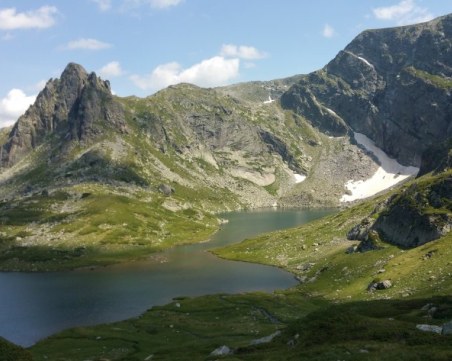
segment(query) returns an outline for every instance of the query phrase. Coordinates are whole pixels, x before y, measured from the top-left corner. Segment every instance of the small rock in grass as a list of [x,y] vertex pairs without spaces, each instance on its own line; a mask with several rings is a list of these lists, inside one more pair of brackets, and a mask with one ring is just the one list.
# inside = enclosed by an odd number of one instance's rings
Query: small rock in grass
[[452,321],[450,321],[448,322],[444,324],[443,323],[442,330],[442,334],[445,335],[451,335],[452,333]]
[[252,340],[250,343],[250,345],[257,345],[271,342],[273,339],[281,334],[281,333],[279,330],[268,336],[263,337],[258,339]]
[[232,354],[233,352],[228,346],[224,345],[219,347],[218,348],[211,352],[210,356],[223,356]]
[[372,281],[368,286],[366,291],[373,292],[377,290],[384,290],[389,288],[392,287],[392,282],[389,280],[384,280],[382,281]]
[[419,324],[415,326],[418,330],[426,332],[431,332],[439,334],[441,334],[443,330],[444,329],[440,326],[424,324]]

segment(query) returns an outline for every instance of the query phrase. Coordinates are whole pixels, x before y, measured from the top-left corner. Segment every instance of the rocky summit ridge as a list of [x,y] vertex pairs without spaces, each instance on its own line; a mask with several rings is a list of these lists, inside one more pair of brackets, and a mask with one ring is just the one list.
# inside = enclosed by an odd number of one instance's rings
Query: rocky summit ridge
[[452,74],[452,14],[425,23],[395,28],[368,30],[361,33],[342,51],[322,69],[305,76],[280,97],[283,106],[309,118],[321,129],[335,136],[345,135],[350,131],[362,133],[370,138],[389,155],[406,165],[419,165],[423,151],[439,141],[443,141],[452,136],[452,110],[451,106]]
[[2,146],[1,166],[11,166],[18,162],[23,156],[46,141],[48,135],[55,135],[64,140],[70,141],[74,140],[84,142],[96,137],[96,135],[102,132],[103,127],[115,127],[124,131],[125,125],[123,110],[119,103],[115,102],[111,93],[109,81],[104,81],[97,77],[95,73],[88,74],[82,66],[71,62],[66,67],[59,79],[50,79],[43,90],[39,94],[34,104],[18,120],[9,134],[9,140]]

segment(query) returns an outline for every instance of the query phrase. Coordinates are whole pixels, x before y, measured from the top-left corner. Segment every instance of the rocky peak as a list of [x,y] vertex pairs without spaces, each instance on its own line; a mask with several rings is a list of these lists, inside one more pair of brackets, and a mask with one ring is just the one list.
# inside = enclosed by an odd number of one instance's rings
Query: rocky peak
[[452,55],[452,14],[425,23],[389,29],[368,30],[361,33],[323,69],[306,76],[284,93],[281,99],[283,107],[293,110],[306,118],[323,131],[335,135],[343,135],[349,129],[366,135],[388,154],[403,164],[418,166],[423,152],[432,145],[452,137]]
[[31,150],[43,143],[49,134],[57,134],[62,142],[75,141],[81,141],[88,142],[94,137],[101,135],[106,126],[119,131],[124,131],[125,125],[123,110],[121,105],[115,101],[112,95],[109,82],[98,78],[95,73],[88,74],[82,66],[74,63],[69,63],[59,79],[52,79],[48,81],[45,87],[39,94],[34,104],[19,119],[14,126],[9,135],[7,142],[2,146],[0,154],[0,166],[10,166],[14,164]]

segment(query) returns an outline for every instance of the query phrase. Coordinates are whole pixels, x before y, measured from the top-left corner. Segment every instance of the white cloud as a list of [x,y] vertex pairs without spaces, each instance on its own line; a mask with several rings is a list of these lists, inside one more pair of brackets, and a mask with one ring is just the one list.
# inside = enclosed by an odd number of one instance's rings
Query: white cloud
[[333,37],[335,35],[335,31],[333,27],[328,24],[325,24],[323,29],[322,33],[324,37],[329,38]]
[[152,6],[150,7],[161,9],[167,8],[172,6],[176,6],[180,4],[183,1],[181,0],[150,0],[149,3]]
[[252,60],[261,59],[267,56],[266,54],[251,46],[242,46],[244,45],[239,46],[232,44],[224,44],[221,49],[220,55],[225,57],[242,58],[240,59]]
[[139,7],[145,5],[147,5],[155,9],[164,9],[172,7],[180,4],[185,0],[124,0],[122,5],[122,9],[124,10],[128,10]]
[[398,4],[386,7],[375,8],[372,10],[375,17],[380,20],[391,21],[395,21],[396,24],[400,25],[404,25],[428,21],[434,17],[427,8],[422,8],[416,4],[414,0],[401,0]]
[[95,39],[89,38],[79,38],[81,39],[74,40],[69,42],[64,48],[70,50],[82,49],[87,50],[100,50],[109,48],[113,45]]
[[40,28],[48,28],[54,25],[56,22],[55,16],[58,12],[57,8],[53,6],[42,6],[40,9],[20,13],[19,14],[15,8],[10,8],[0,9],[0,29],[6,30]]
[[119,62],[115,61],[112,61],[104,66],[99,70],[99,74],[103,77],[105,78],[112,77],[117,77],[122,75],[123,71],[121,67]]
[[97,4],[99,8],[99,10],[103,11],[107,11],[112,8],[111,0],[90,0],[93,2]]
[[236,58],[232,59],[227,59],[221,56],[216,56],[211,58],[207,59],[188,68],[183,69],[181,65],[175,62],[165,64],[157,66],[150,74],[145,76],[133,75],[130,78],[136,86],[144,90],[158,90],[171,85],[183,82],[187,82],[206,87],[225,85],[239,75],[240,60]]
[[5,98],[0,99],[0,128],[4,127],[9,126],[15,123],[17,119],[21,116],[36,99],[36,95],[27,96],[21,89],[11,89]]

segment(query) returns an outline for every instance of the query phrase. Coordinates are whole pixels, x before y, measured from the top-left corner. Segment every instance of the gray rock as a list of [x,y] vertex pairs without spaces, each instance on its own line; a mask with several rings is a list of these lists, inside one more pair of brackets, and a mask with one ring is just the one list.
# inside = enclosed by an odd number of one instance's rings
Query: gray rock
[[429,303],[425,305],[420,309],[423,311],[427,311],[431,308],[435,306],[434,305],[433,303]]
[[372,226],[374,221],[373,220],[369,218],[365,218],[358,224],[353,227],[347,234],[347,239],[350,240],[356,240],[363,241],[367,239],[367,237],[368,233]]
[[210,356],[224,356],[228,355],[233,354],[233,352],[228,346],[224,345],[219,347],[210,353]]
[[384,290],[392,287],[392,282],[389,280],[385,280],[381,281],[372,281],[368,286],[366,291],[373,292],[377,290]]
[[452,333],[452,321],[450,321],[448,322],[443,324],[442,327],[442,334],[445,335],[451,335]]
[[444,329],[440,326],[425,324],[420,324],[416,325],[416,327],[418,330],[426,332],[430,332],[434,333],[441,334],[443,330]]
[[251,345],[257,345],[271,342],[273,339],[281,334],[281,331],[278,330],[270,335],[257,339],[251,341],[250,344]]
[[315,264],[316,263],[310,262],[303,264],[297,266],[296,269],[301,271],[306,272],[310,270]]
[[158,188],[159,192],[165,195],[166,196],[170,196],[175,192],[174,188],[166,184],[160,184]]

